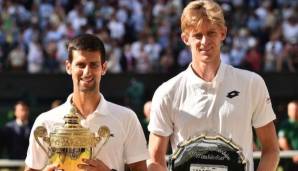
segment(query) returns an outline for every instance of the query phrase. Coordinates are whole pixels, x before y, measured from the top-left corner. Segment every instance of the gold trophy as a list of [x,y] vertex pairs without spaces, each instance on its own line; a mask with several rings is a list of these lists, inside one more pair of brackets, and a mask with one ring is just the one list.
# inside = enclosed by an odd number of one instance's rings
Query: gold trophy
[[[64,126],[56,128],[53,132],[50,132],[49,137],[45,127],[41,126],[37,127],[34,132],[34,136],[37,142],[46,153],[49,159],[49,164],[54,164],[59,166],[59,171],[68,171],[81,170],[76,166],[81,163],[83,158],[92,158],[93,150],[100,141],[102,145],[96,153],[98,153],[102,147],[108,140],[111,134],[109,128],[105,126],[100,127],[97,134],[93,133],[87,128],[82,127],[80,123],[80,119],[76,111],[75,107],[73,107],[70,112],[70,113],[64,116],[65,121]],[[40,142],[39,137],[48,145],[47,149]]]

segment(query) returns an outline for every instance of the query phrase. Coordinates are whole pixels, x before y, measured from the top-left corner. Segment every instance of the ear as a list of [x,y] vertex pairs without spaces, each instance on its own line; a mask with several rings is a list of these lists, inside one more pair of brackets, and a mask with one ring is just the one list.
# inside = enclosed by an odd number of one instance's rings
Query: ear
[[102,71],[101,75],[104,76],[106,74],[107,70],[107,61],[105,61],[102,65]]
[[72,71],[71,73],[71,64],[68,59],[67,61],[66,59],[65,64],[67,74],[71,75]]
[[189,41],[189,35],[187,33],[183,32],[181,33],[181,37],[182,41],[186,44],[185,45],[189,46],[190,45],[188,39]]
[[225,25],[221,30],[221,41],[224,41],[226,37],[227,33],[227,28]]

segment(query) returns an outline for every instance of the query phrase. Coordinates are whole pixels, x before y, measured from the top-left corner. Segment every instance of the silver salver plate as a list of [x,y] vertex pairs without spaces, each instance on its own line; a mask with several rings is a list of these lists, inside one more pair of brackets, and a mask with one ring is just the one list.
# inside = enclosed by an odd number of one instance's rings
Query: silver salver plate
[[190,171],[228,171],[228,168],[226,166],[220,165],[214,165],[198,164],[191,164],[190,169]]

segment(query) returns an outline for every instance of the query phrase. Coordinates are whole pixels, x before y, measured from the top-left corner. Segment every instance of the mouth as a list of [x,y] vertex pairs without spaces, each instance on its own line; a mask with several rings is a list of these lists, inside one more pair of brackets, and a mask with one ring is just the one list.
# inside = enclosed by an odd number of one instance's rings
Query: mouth
[[210,51],[210,49],[200,49],[200,53],[203,54],[209,53]]
[[207,48],[208,47],[202,47],[204,48],[199,48],[199,50],[203,52],[207,52],[211,50],[212,48],[211,47]]
[[198,49],[200,53],[204,54],[209,53],[212,51],[212,46],[204,46],[206,47],[201,47]]
[[81,80],[82,82],[87,84],[92,83],[94,79],[91,77],[87,77],[89,78],[81,78]]

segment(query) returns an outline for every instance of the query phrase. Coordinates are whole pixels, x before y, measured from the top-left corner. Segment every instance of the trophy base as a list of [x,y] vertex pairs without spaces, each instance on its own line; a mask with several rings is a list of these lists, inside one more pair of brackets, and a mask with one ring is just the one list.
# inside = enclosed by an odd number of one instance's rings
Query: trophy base
[[83,169],[79,169],[78,166],[78,164],[82,164],[82,159],[90,159],[91,157],[92,151],[89,149],[83,149],[85,150],[79,149],[71,149],[71,152],[68,148],[67,152],[66,149],[59,149],[58,152],[54,153],[50,158],[49,161],[51,164],[58,165],[58,169],[54,170],[57,171],[83,171]]

